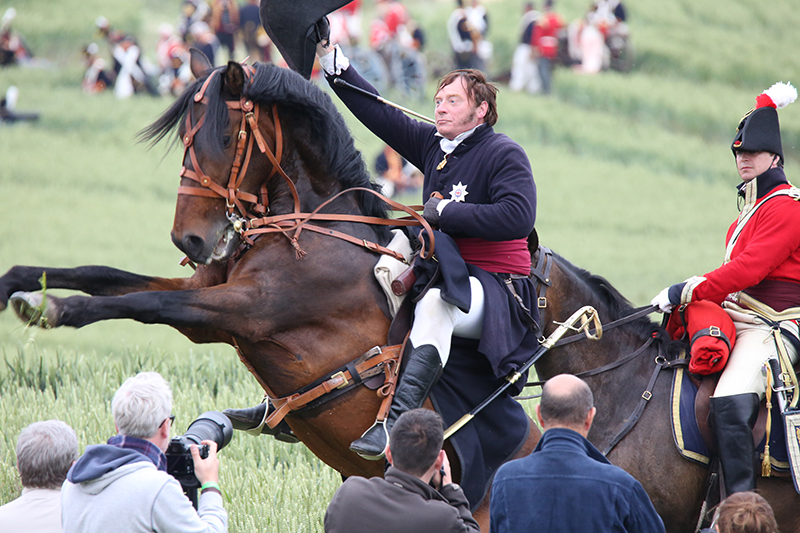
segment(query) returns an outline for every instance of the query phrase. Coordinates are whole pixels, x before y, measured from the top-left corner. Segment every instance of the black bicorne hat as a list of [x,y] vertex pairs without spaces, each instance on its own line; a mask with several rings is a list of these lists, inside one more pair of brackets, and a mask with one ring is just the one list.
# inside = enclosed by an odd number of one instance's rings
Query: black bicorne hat
[[260,14],[262,25],[290,68],[302,74],[306,79],[310,78],[315,57],[317,43],[319,39],[316,33],[316,22],[335,10],[347,4],[352,0],[260,0]]
[[736,135],[732,143],[731,148],[734,155],[739,151],[759,152],[763,151],[777,154],[782,164],[784,160],[782,148],[779,120],[777,110],[793,102],[797,97],[797,91],[791,84],[777,83],[757,97],[757,106],[743,117],[738,126]]

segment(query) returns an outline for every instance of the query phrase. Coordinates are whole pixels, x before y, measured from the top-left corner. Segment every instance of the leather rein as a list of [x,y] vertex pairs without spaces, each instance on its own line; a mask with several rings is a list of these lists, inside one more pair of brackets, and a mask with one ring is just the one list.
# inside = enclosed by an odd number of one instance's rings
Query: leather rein
[[[275,150],[270,148],[259,125],[261,107],[243,95],[239,100],[225,101],[229,111],[241,112],[236,148],[226,188],[222,186],[201,170],[194,144],[195,137],[205,121],[205,113],[193,126],[193,108],[186,116],[185,128],[186,132],[182,138],[185,162],[187,153],[193,168],[181,167],[180,176],[191,180],[198,185],[180,185],[177,194],[210,198],[223,198],[226,203],[226,216],[247,247],[252,246],[259,236],[268,233],[282,233],[291,242],[298,260],[306,255],[298,243],[299,234],[304,229],[344,240],[377,253],[388,255],[406,264],[404,256],[377,243],[357,238],[340,231],[310,223],[312,221],[349,222],[391,226],[422,226],[431,240],[427,250],[424,239],[420,239],[422,246],[420,253],[423,259],[431,258],[435,245],[434,233],[428,222],[417,212],[422,206],[406,206],[394,201],[367,187],[354,187],[343,190],[322,203],[310,213],[302,213],[299,195],[294,182],[281,166],[284,153],[284,140],[277,105],[272,105],[272,120],[275,133]],[[394,211],[407,213],[406,217],[392,219],[352,214],[333,214],[319,212],[341,196],[356,192],[373,194],[382,200]],[[251,160],[254,144],[271,162],[272,170],[255,194],[240,189]],[[277,174],[282,178],[291,193],[293,201],[293,213],[271,215],[267,183]],[[216,70],[211,73],[193,98],[195,103],[206,105],[210,102],[206,92],[212,78],[220,72]],[[251,79],[255,72],[254,66],[242,65],[247,79]]]
[[[633,411],[626,421],[603,450],[603,455],[607,455],[634,428],[645,408],[653,396],[653,391],[658,377],[662,370],[674,368],[680,366],[687,366],[688,359],[667,360],[664,354],[663,332],[656,331],[638,348],[632,352],[608,364],[573,375],[582,378],[593,376],[618,368],[645,353],[650,346],[657,341],[658,353],[655,358],[655,366],[646,387]],[[539,246],[536,266],[532,270],[531,276],[535,279],[540,288],[537,292],[540,310],[547,307],[546,290],[551,284],[550,275],[550,269],[552,265],[552,251],[545,247]],[[657,310],[655,305],[647,305],[633,310],[631,314],[611,322],[602,327],[604,332],[608,331],[648,315]],[[553,346],[562,346],[588,338],[587,335],[579,334],[561,338]],[[544,381],[526,382],[526,387],[533,386],[543,387]],[[541,393],[536,395],[515,397],[518,400],[532,399],[541,397]]]

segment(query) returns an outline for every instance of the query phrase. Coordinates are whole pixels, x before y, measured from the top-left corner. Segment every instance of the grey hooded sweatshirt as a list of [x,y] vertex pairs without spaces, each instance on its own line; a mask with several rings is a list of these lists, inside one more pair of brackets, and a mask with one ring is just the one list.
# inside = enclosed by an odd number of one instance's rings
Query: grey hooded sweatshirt
[[165,472],[159,470],[147,456],[134,450],[108,445],[87,446],[86,452],[72,467],[62,487],[62,523],[64,533],[114,532],[119,533],[226,533],[228,517],[222,505],[222,496],[214,491],[206,491],[199,496],[197,512],[192,506],[177,480]]

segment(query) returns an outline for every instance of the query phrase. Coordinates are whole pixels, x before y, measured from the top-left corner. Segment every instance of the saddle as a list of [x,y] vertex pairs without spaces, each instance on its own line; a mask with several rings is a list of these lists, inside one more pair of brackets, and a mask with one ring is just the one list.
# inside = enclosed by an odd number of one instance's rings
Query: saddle
[[[688,371],[679,369],[673,382],[673,423],[678,448],[685,457],[708,465],[710,455],[717,455],[717,444],[714,433],[709,424],[710,400],[736,339],[736,330],[732,320],[721,306],[709,301],[699,301],[679,306],[670,316],[666,324],[666,331],[675,339],[684,342],[683,353],[689,352]],[[759,416],[752,433],[755,447],[767,445],[766,439],[774,430],[766,406],[769,397],[761,402]],[[769,476],[772,465],[781,470],[788,470],[788,463],[778,460],[769,453],[771,447],[765,449],[765,473]],[[696,441],[692,447],[692,434],[695,428],[705,446]],[[677,427],[687,425],[686,415],[694,419],[695,427]],[[693,403],[694,410],[688,411],[688,403]],[[786,454],[779,454],[784,460]],[[778,421],[781,416],[773,416]]]
[[[715,434],[709,423],[710,407],[710,399],[719,380],[720,373],[703,376],[693,374],[684,368],[677,368],[673,378],[672,426],[676,446],[683,457],[704,465],[710,465],[712,456],[717,456],[718,449]],[[767,426],[769,416],[765,399],[761,401],[758,417],[752,432],[754,445],[763,458],[765,444],[769,443],[769,476],[789,477],[790,475],[783,422],[773,406],[768,439]]]

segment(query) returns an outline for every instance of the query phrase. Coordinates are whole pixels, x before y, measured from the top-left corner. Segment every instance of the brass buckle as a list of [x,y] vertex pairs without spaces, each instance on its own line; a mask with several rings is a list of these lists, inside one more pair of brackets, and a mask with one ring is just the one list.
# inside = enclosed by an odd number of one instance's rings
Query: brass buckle
[[709,329],[709,335],[715,337],[721,337],[722,333],[719,327],[717,326],[710,326]]
[[547,298],[545,297],[540,297],[538,298],[538,302],[537,304],[539,309],[543,309],[547,307]]
[[336,386],[337,389],[341,389],[349,384],[349,382],[345,376],[343,371],[339,371],[332,375],[330,379],[332,380],[340,378],[344,381],[342,383]]
[[652,393],[649,391],[647,390],[643,392],[642,397],[644,400],[649,401],[652,397]]

